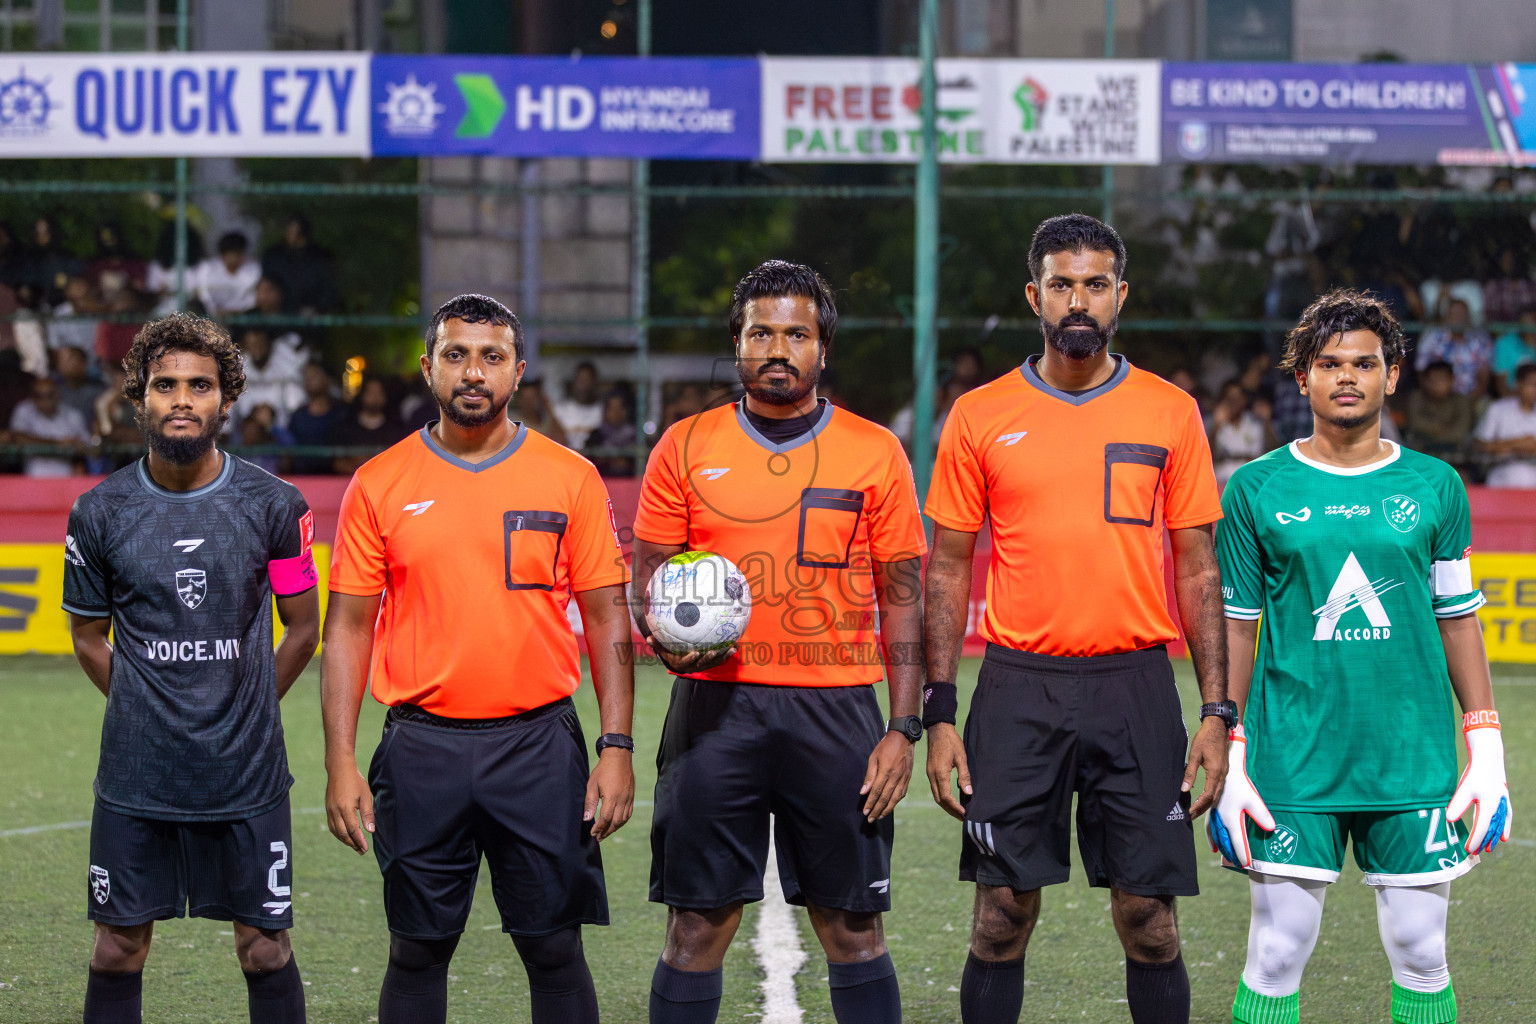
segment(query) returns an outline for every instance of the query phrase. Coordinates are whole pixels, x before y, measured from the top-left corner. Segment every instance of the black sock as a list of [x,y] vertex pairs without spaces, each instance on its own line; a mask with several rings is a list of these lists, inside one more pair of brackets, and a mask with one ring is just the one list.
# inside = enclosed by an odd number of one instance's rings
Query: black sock
[[439,940],[421,941],[392,936],[388,965],[381,989],[379,1005],[379,1024],[445,1024],[447,1015],[447,973],[454,950],[459,940],[458,935]]
[[716,1021],[723,992],[723,968],[702,972],[685,972],[658,960],[652,983],[649,1014],[649,1024],[712,1024]]
[[88,976],[84,1008],[84,1024],[140,1024],[142,1017],[142,971],[130,973],[106,973],[90,969]]
[[830,996],[835,1018],[841,1024],[901,1024],[901,1004],[896,973],[890,954],[886,952],[876,959],[861,963],[828,963]]
[[248,1005],[251,1024],[304,1024],[306,1019],[304,994],[302,980],[294,957],[290,954],[288,962],[279,970],[257,973],[243,972],[248,989]]
[[1167,963],[1145,963],[1126,957],[1126,991],[1133,1024],[1188,1024],[1190,1016],[1191,994],[1189,979],[1181,954]]
[[961,1012],[963,1024],[1017,1024],[1022,1008],[1024,984],[1024,958],[1004,961],[985,961],[970,952],[964,969],[961,987]]
[[540,937],[514,937],[514,943],[522,960],[530,982],[532,1024],[598,1024],[598,1007],[594,984],[584,954],[579,925],[563,931]]

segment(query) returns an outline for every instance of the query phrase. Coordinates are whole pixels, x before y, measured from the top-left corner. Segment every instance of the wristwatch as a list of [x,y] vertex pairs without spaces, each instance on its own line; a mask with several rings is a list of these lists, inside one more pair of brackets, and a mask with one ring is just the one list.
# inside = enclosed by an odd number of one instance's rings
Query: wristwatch
[[598,755],[602,754],[603,750],[609,747],[616,747],[633,752],[634,744],[633,738],[625,734],[613,733],[607,733],[599,737],[595,742],[595,750]]
[[921,738],[923,731],[922,719],[915,715],[909,715],[891,718],[887,723],[887,732],[898,732],[914,744]]
[[1235,725],[1237,720],[1237,707],[1235,702],[1230,699],[1218,702],[1203,704],[1200,709],[1200,718],[1215,716],[1223,720],[1228,730],[1232,729]]

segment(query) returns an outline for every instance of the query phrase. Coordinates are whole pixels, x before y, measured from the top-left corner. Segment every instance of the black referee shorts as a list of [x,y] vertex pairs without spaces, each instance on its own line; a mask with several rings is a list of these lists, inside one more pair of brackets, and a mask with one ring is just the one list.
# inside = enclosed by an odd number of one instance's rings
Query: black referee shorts
[[251,818],[221,822],[194,822],[148,819],[127,815],[96,802],[91,824],[87,906],[88,919],[123,928],[183,916],[229,921],[274,931],[292,928],[292,838],[289,800],[286,794],[277,806]]
[[484,720],[446,719],[411,705],[391,707],[368,773],[375,811],[374,849],[383,875],[385,912],[391,933],[428,941],[458,935],[465,929],[483,854],[490,868],[493,893],[506,933],[538,937],[578,924],[608,924],[608,910],[598,842],[590,836],[591,823],[582,821],[588,772],[586,748],[573,702],[565,698],[513,717]]
[[651,901],[679,908],[711,909],[763,899],[771,813],[782,890],[787,902],[864,913],[888,911],[893,816],[869,823],[860,811],[866,798],[860,794],[870,755],[886,730],[872,686],[798,687],[705,681],[679,677],[675,681],[660,747],[652,833]]
[[1071,804],[1076,793],[1078,846],[1090,884],[1140,895],[1192,896],[1198,893],[1189,793],[1181,792],[1189,741],[1165,647],[1094,657],[1057,657],[988,645],[963,733],[974,793],[965,801],[966,817],[960,866],[960,880],[1026,891],[1068,880]]

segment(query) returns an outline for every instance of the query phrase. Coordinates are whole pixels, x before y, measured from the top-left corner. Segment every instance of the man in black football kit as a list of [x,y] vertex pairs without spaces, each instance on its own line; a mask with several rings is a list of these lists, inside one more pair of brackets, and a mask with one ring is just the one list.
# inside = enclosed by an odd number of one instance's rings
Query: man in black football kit
[[[303,987],[290,947],[292,868],[288,770],[278,703],[311,658],[319,636],[317,577],[312,558],[313,518],[298,489],[213,446],[230,406],[245,387],[241,356],[222,327],[193,315],[176,314],[143,327],[124,362],[124,393],[133,403],[150,449],[148,456],[115,473],[78,499],[69,517],[63,606],[70,616],[74,650],[88,677],[107,697],[92,827],[87,908],[96,929],[84,1010],[85,1024],[124,1024],[141,1020],[141,975],[156,919],[190,915],[232,921],[253,1024],[288,1024],[305,1020]],[[286,632],[274,653],[269,607],[274,595]]]

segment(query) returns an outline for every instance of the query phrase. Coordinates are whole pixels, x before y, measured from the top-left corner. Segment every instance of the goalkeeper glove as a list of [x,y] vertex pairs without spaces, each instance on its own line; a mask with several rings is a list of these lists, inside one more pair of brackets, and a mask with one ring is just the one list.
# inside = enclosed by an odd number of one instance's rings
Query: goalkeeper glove
[[1262,830],[1271,831],[1276,827],[1274,819],[1246,773],[1246,738],[1243,727],[1239,722],[1229,733],[1228,771],[1222,793],[1208,820],[1207,831],[1212,850],[1220,852],[1227,862],[1245,869],[1251,867],[1252,859],[1244,816],[1251,818]]
[[1470,758],[1446,812],[1449,819],[1459,820],[1474,803],[1477,807],[1466,846],[1468,854],[1491,852],[1499,842],[1509,840],[1512,815],[1497,711],[1490,709],[1467,712],[1464,716],[1464,734]]

